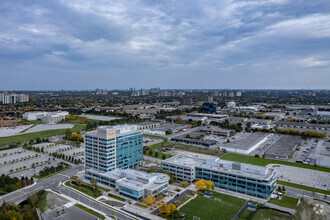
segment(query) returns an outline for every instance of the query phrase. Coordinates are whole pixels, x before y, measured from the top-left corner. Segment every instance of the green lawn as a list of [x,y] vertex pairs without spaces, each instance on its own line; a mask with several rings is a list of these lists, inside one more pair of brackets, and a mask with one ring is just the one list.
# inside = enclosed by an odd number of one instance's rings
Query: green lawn
[[161,143],[155,144],[150,146],[151,149],[164,148],[175,148],[175,149],[187,151],[197,153],[212,155],[220,157],[221,156],[225,153],[221,152],[223,151],[200,147],[189,145],[177,143],[167,142],[163,142]]
[[[62,135],[65,134],[65,130],[67,129],[58,129],[54,130],[50,130],[37,132],[25,134],[18,135],[7,137],[1,137],[0,140],[0,146],[4,145],[8,145],[19,142],[26,142],[32,139],[34,140],[39,137],[40,138],[45,138],[54,136],[58,135]],[[75,125],[72,129],[73,132],[75,132],[83,130],[85,127],[85,125],[83,125],[77,124],[79,125]]]
[[280,164],[297,167],[308,169],[316,170],[326,172],[330,172],[330,168],[321,167],[317,166],[314,166],[306,164],[297,163],[289,162],[278,160],[271,159],[259,158],[253,156],[243,155],[233,153],[229,153],[221,157],[221,159],[227,160],[240,162],[250,164],[265,166],[269,164]]
[[155,156],[156,152],[154,150],[151,156],[149,151],[146,151],[146,154],[144,155],[158,158],[163,159],[163,155],[165,155],[165,159],[167,159],[171,157],[173,155],[167,154],[165,154],[161,152],[158,152],[158,157]]
[[69,181],[64,183],[66,184],[65,185],[73,188],[80,191],[81,192],[94,198],[96,198],[100,196],[101,196],[101,191],[97,189],[98,190],[94,190],[92,186],[85,183],[78,182],[80,183],[76,184],[73,181],[71,185]]
[[320,189],[307,186],[302,185],[289,182],[288,182],[277,180],[277,184],[283,185],[287,186],[301,189],[305,190],[324,194],[329,195],[330,195],[330,191]]
[[177,207],[178,207],[187,201],[195,195],[192,193],[189,194],[179,200],[175,201],[176,208]]
[[251,216],[254,214],[253,212],[246,209],[239,215],[239,216],[237,220],[248,220],[250,217]]
[[165,137],[155,135],[145,134],[143,134],[144,137],[148,137],[156,139],[163,139],[163,140],[167,138]]
[[[214,192],[212,198],[207,198],[202,195],[199,195],[181,208],[180,207],[180,212],[185,213],[186,217],[185,220],[191,220],[195,216],[199,217],[202,220],[214,219],[225,220],[230,220],[240,208],[244,204],[245,200],[234,197],[227,195]],[[215,198],[221,199],[221,201],[215,200]]]
[[108,192],[108,196],[112,198],[117,199],[117,200],[125,202],[127,199],[124,198],[117,195],[116,195],[109,193]]
[[47,193],[49,192],[45,191],[41,197],[37,204],[37,206],[40,210],[41,213],[44,213],[45,209],[45,208],[47,205]]
[[105,215],[104,217],[103,215],[88,208],[84,206],[79,204],[75,204],[75,206],[95,216],[98,218],[103,219],[105,219]]
[[258,209],[255,213],[252,219],[253,220],[266,220],[264,219],[271,220],[284,220],[282,219],[289,220],[293,220],[294,218],[292,215],[275,210],[274,209],[262,208],[263,209]]
[[282,196],[284,197],[280,200],[272,198],[271,198],[269,202],[277,205],[293,209],[295,209],[297,205],[298,199],[286,196]]

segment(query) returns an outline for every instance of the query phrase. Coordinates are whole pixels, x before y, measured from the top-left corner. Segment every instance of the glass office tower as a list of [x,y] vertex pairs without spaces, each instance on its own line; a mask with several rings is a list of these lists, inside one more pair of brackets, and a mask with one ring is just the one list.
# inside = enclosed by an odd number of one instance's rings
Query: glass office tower
[[133,125],[121,125],[117,126],[107,126],[98,128],[98,130],[87,133],[85,137],[85,162],[86,170],[88,169],[99,172],[107,172],[119,168],[125,169],[128,168],[133,168],[140,163],[143,159],[143,137],[142,132],[137,130],[137,126]]

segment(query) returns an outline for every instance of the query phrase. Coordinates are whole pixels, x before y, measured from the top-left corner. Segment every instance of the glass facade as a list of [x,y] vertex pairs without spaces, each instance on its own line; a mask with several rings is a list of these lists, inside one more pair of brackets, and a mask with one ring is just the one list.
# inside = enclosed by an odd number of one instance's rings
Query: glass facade
[[143,136],[141,132],[136,132],[114,138],[106,139],[85,135],[85,164],[86,168],[90,168],[102,172],[107,172],[115,169],[116,168],[131,168],[138,164],[139,162],[143,160]]
[[250,178],[233,174],[224,173],[217,171],[207,169],[198,167],[196,167],[196,180],[202,179],[205,180],[212,181],[215,187],[233,191],[265,199],[269,198],[275,187],[276,173],[274,172],[271,177],[269,181]]
[[119,139],[117,136],[116,145],[116,168],[126,168],[131,167],[131,168],[138,163],[143,160],[143,135],[139,132],[140,133],[135,133],[119,137]]

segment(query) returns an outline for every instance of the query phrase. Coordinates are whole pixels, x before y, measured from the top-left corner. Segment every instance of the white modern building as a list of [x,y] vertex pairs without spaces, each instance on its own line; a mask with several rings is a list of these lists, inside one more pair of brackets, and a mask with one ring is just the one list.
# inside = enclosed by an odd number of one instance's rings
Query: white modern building
[[66,116],[69,115],[69,112],[65,111],[49,112],[43,112],[38,111],[34,112],[28,112],[24,113],[22,117],[27,120],[31,121],[35,121],[36,120],[41,119],[43,123],[51,124],[55,124],[60,122],[65,119]]
[[103,173],[96,173],[89,171],[86,172],[86,179],[95,178],[99,182],[104,185],[108,186],[115,189],[119,194],[125,197],[139,201],[143,198],[149,196],[153,196],[157,197],[158,195],[168,191],[168,187],[170,178],[168,175],[160,173],[147,173],[142,171],[138,171],[133,169],[126,169],[124,170],[120,169],[116,169],[111,171]]
[[272,168],[247,164],[219,159],[219,158],[211,156],[204,159],[193,158],[181,155],[177,155],[166,160],[163,160],[161,165],[162,169],[174,175],[175,179],[179,181],[187,180],[191,182],[196,180],[197,181],[201,179],[209,181],[212,181],[215,187],[224,189],[265,199],[269,198],[275,188],[276,182],[276,170]]

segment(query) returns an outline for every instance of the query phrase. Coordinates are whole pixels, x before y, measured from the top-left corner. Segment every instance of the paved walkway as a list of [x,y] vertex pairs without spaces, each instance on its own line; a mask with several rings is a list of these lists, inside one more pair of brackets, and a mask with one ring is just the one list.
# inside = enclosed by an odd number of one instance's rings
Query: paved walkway
[[273,204],[273,203],[266,202],[264,205],[270,208],[278,210],[292,214],[296,213],[295,212],[295,210],[293,209],[288,208]]

